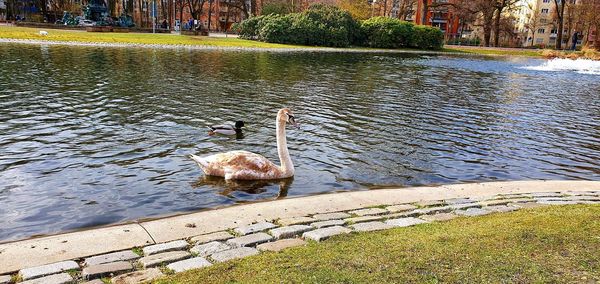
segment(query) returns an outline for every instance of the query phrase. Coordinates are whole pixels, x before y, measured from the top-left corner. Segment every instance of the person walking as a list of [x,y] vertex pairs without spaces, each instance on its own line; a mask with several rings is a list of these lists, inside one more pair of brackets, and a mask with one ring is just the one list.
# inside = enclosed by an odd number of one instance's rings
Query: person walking
[[579,34],[580,33],[576,32],[573,34],[572,41],[572,46],[571,50],[575,51],[576,50],[576,46],[578,39]]

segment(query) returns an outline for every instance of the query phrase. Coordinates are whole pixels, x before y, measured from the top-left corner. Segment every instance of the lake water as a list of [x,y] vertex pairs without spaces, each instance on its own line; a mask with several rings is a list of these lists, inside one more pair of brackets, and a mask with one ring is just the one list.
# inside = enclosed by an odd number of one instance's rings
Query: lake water
[[[328,53],[284,53],[77,47],[0,44],[0,240],[10,240],[35,235],[253,201],[386,186],[405,186],[482,181],[537,179],[579,179],[600,180],[600,76],[592,72],[578,72],[577,67],[553,70],[545,60],[518,58],[491,58],[441,55]],[[187,154],[205,155],[235,149],[254,151],[277,161],[274,118],[280,107],[291,107],[301,125],[301,130],[288,130],[288,144],[297,171],[294,180],[268,183],[226,183],[220,179],[206,179]],[[243,139],[208,136],[206,125],[243,120],[247,126]]]

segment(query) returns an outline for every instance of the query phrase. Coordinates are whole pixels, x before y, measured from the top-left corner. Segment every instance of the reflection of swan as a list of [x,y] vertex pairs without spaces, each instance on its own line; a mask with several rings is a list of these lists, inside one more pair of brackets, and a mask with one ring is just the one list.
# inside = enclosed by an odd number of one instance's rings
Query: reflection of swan
[[276,131],[277,147],[281,166],[276,165],[263,156],[246,151],[234,151],[212,155],[205,157],[200,157],[192,154],[191,157],[196,162],[206,175],[223,177],[227,180],[266,180],[288,178],[293,176],[295,171],[287,146],[285,127],[287,122],[297,127],[296,121],[290,109],[284,108],[278,111],[276,122]]
[[227,196],[236,191],[242,191],[251,194],[260,194],[266,192],[268,187],[273,186],[278,186],[279,190],[276,199],[286,197],[289,189],[293,181],[293,178],[274,180],[225,180],[221,177],[209,176],[204,176],[192,184],[194,187],[207,186],[217,189],[222,191],[219,194]]

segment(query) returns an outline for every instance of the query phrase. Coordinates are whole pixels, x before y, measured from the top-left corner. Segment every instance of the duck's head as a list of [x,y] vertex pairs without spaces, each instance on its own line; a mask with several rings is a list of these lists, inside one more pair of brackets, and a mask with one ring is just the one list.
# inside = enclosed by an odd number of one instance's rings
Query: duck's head
[[241,128],[245,126],[243,125],[245,125],[243,121],[236,121],[235,123],[235,127],[236,129],[240,129]]
[[295,119],[295,117],[292,112],[289,108],[282,108],[278,113],[278,120],[282,121],[286,121],[289,124],[297,128],[299,128],[299,126]]

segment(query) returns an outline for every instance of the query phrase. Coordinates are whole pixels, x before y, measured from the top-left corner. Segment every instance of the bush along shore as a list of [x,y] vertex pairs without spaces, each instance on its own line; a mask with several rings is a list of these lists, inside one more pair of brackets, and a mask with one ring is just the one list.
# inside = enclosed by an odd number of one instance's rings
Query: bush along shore
[[385,17],[376,17],[363,21],[357,21],[346,11],[334,6],[317,4],[300,13],[294,13],[282,15],[275,14],[265,15],[250,18],[235,26],[234,30],[238,32],[240,37],[246,39],[251,39],[265,42],[313,46],[342,47],[356,46],[378,48],[413,48],[435,50],[443,49],[444,37],[440,29],[427,26],[419,26],[412,23]]

